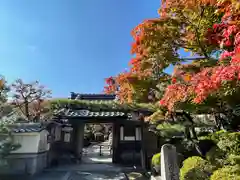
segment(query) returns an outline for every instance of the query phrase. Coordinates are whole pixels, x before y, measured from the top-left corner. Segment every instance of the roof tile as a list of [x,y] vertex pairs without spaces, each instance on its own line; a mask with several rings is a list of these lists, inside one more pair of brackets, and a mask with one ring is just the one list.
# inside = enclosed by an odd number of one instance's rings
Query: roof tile
[[[64,114],[62,115],[69,117],[120,117],[127,116],[127,114],[123,112],[105,112],[107,111],[94,112],[86,110],[70,110],[72,111],[66,110]],[[62,113],[62,110],[61,111]]]

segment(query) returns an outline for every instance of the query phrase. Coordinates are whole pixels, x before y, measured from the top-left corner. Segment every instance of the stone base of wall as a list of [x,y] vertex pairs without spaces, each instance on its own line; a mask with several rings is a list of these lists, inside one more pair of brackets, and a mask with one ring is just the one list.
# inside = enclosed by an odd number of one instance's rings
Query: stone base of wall
[[43,153],[34,154],[36,153],[15,154],[11,154],[4,160],[6,160],[6,164],[0,167],[0,174],[3,175],[11,175],[15,174],[24,175],[32,175],[40,172],[45,168],[47,167],[48,162],[48,153],[47,152],[43,152]]

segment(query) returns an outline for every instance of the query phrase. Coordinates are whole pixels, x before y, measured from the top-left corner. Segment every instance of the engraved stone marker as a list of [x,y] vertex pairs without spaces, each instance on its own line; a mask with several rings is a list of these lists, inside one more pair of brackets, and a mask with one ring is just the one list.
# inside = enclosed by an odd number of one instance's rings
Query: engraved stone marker
[[179,180],[179,169],[178,165],[177,156],[176,147],[170,144],[164,144],[161,149],[161,176],[162,180]]

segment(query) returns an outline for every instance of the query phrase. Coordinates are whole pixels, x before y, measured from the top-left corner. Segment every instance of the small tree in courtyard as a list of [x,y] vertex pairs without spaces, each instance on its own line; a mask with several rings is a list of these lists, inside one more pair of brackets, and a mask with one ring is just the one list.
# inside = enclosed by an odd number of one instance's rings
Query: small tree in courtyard
[[46,89],[44,86],[40,85],[38,81],[36,81],[32,83],[24,83],[22,79],[17,79],[12,85],[13,98],[13,102],[15,106],[19,109],[29,122],[30,121],[38,121],[41,119],[41,115],[46,112],[46,100],[51,97],[51,91]]

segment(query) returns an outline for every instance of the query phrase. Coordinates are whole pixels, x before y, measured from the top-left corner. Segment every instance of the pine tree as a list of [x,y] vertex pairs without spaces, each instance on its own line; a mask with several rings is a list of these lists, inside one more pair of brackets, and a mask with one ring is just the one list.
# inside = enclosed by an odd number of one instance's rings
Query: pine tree
[[9,130],[9,125],[14,123],[14,121],[10,118],[8,117],[10,113],[11,115],[12,109],[12,107],[7,103],[8,93],[10,89],[7,85],[3,78],[1,78],[0,81],[0,124],[0,166],[6,164],[6,160],[3,158],[5,157],[12,151],[20,147],[18,144],[14,144],[12,135],[11,130],[10,128]]

